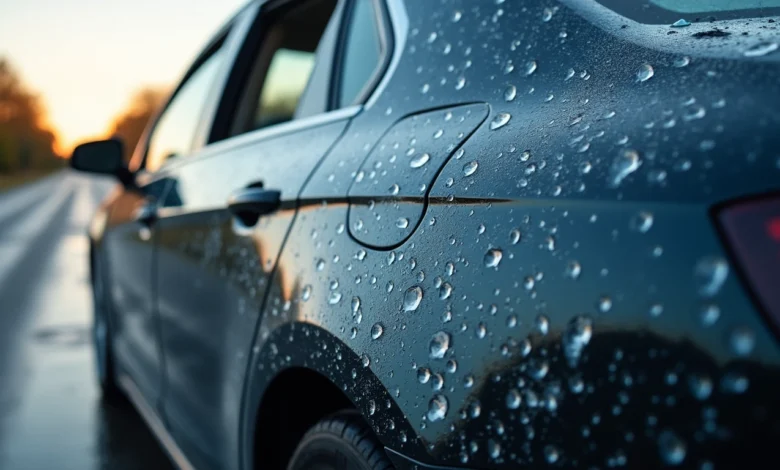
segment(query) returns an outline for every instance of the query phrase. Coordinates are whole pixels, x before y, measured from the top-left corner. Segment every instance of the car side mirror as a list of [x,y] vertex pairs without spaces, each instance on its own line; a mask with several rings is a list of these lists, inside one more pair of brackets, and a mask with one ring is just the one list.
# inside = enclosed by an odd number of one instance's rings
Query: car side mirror
[[117,177],[124,185],[128,187],[133,185],[134,179],[132,174],[125,165],[123,159],[123,142],[119,139],[113,138],[111,139],[89,142],[78,145],[74,150],[70,160],[70,166],[77,170],[90,173],[113,175]]

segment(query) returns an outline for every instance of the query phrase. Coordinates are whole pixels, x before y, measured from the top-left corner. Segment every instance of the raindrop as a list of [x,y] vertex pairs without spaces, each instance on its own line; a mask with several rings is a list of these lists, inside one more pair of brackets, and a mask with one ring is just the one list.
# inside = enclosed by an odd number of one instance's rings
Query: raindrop
[[421,87],[421,91],[424,95],[425,94],[430,90],[430,85],[426,83]]
[[513,314],[507,317],[507,319],[506,323],[509,328],[513,328],[517,325],[518,321],[517,316]]
[[514,389],[510,389],[506,397],[506,404],[507,408],[512,409],[518,409],[522,401],[521,395],[518,390]]
[[643,64],[640,68],[636,75],[637,79],[637,82],[644,82],[648,80],[654,76],[654,70],[652,66],[648,64]]
[[776,51],[780,48],[780,44],[773,42],[761,42],[752,46],[744,51],[743,54],[746,57],[761,57]]
[[544,447],[544,452],[545,460],[550,464],[554,463],[558,461],[560,457],[560,452],[557,448],[552,445],[548,445]]
[[610,297],[606,296],[603,296],[599,299],[598,304],[598,308],[600,312],[605,313],[611,310],[612,306],[612,301]]
[[532,276],[528,276],[524,279],[523,284],[525,289],[530,291],[534,288],[535,282],[534,278]]
[[490,130],[496,130],[504,126],[509,122],[511,118],[511,114],[504,112],[500,112],[502,113],[498,113],[490,123]]
[[396,195],[399,194],[400,188],[398,184],[393,184],[389,189],[389,193],[392,195]]
[[653,214],[645,211],[641,211],[632,218],[630,225],[632,229],[640,232],[644,233],[648,232],[651,228],[653,224]]
[[691,24],[690,22],[684,19],[679,19],[670,26],[677,28],[690,26]]
[[405,293],[403,299],[403,311],[415,311],[419,306],[423,297],[423,291],[421,287],[417,286],[413,286],[408,289]]
[[463,167],[463,172],[465,176],[470,176],[474,174],[477,170],[478,166],[478,162],[476,161],[472,161],[468,163],[466,163]]
[[489,456],[493,459],[499,458],[501,453],[501,444],[496,441],[489,438],[487,447]]
[[649,314],[653,317],[659,317],[663,312],[664,308],[662,304],[652,304],[649,310]]
[[755,335],[752,330],[745,327],[738,327],[731,333],[730,340],[731,347],[734,353],[740,356],[749,356],[755,347]]
[[431,380],[431,385],[433,390],[438,391],[442,389],[444,384],[444,379],[442,375],[438,373],[436,373],[432,375]]
[[429,403],[427,415],[429,421],[432,422],[443,420],[446,416],[448,409],[448,402],[446,397],[440,394],[435,394],[432,398]]
[[549,332],[549,321],[547,317],[543,315],[538,315],[535,320],[535,326],[538,332],[543,335],[547,335]]
[[475,380],[473,376],[474,375],[469,374],[464,377],[464,384],[465,388],[472,388],[474,384]]
[[726,280],[729,272],[729,267],[727,263],[723,258],[716,256],[708,256],[699,260],[695,268],[694,273],[699,294],[705,297],[711,297],[717,294]]
[[434,42],[437,38],[438,36],[436,32],[431,32],[427,39],[427,41],[429,44]]
[[728,372],[721,380],[721,388],[728,393],[741,394],[748,390],[749,384],[748,378],[741,374],[733,372]]
[[717,305],[713,304],[709,304],[702,307],[700,312],[700,316],[703,326],[708,327],[714,325],[719,319],[721,314],[720,309]]
[[375,340],[381,337],[383,334],[384,329],[381,323],[376,323],[372,326],[371,333],[371,338]]
[[427,153],[423,153],[414,157],[410,162],[410,167],[415,169],[424,166],[430,159],[430,155]]
[[301,298],[303,301],[307,301],[310,299],[312,292],[312,287],[311,285],[307,285],[303,287],[301,294]]
[[517,93],[517,89],[514,85],[510,85],[505,89],[504,93],[504,97],[505,101],[509,102],[513,101],[516,97]]
[[495,248],[488,250],[484,257],[484,263],[486,267],[491,268],[497,268],[500,263],[503,256],[502,250]]
[[664,462],[669,465],[678,465],[682,463],[686,455],[686,445],[672,430],[665,430],[659,435],[658,444],[661,457]]
[[462,12],[457,10],[453,13],[452,18],[452,22],[458,22],[461,20],[462,16]]
[[362,363],[363,367],[369,367],[370,363],[370,358],[368,355],[364,354],[362,356]]
[[422,367],[420,367],[417,371],[417,378],[419,383],[423,384],[428,383],[431,377],[431,372],[428,368]]
[[351,302],[351,307],[353,315],[358,313],[357,312],[360,310],[361,302],[360,298],[356,296],[355,298],[354,296]]
[[407,228],[409,225],[409,220],[406,218],[401,217],[397,219],[396,224],[397,227],[403,229]]
[[581,356],[583,350],[587,345],[591,339],[593,331],[592,321],[589,316],[581,315],[571,319],[563,336],[564,353],[571,367],[576,367]]
[[542,15],[542,21],[545,22],[549,22],[552,18],[554,13],[554,9],[547,7],[549,8],[544,8]]
[[689,385],[693,396],[700,400],[705,400],[709,398],[713,389],[713,382],[709,377],[702,375],[692,375],[689,379]]
[[456,361],[452,359],[451,359],[447,361],[446,366],[446,371],[451,374],[456,372],[457,370],[457,366],[458,366]]
[[332,305],[339,303],[342,297],[342,294],[338,292],[334,291],[335,292],[331,292],[328,299],[328,303]]
[[487,332],[487,328],[485,324],[483,322],[479,322],[476,329],[475,330],[475,335],[478,339],[482,339],[486,336]]
[[466,84],[466,80],[465,77],[459,77],[456,82],[455,87],[456,90],[460,90],[464,88]]
[[439,288],[439,296],[441,300],[445,300],[449,298],[450,298],[451,294],[452,294],[453,288],[449,283],[445,282],[443,282]]
[[451,338],[450,334],[443,331],[439,331],[432,336],[431,340],[429,345],[430,357],[434,359],[439,359],[443,358],[450,347],[451,342]]
[[576,279],[580,276],[581,272],[581,266],[578,261],[573,260],[568,263],[565,274],[568,277],[572,279]]
[[677,68],[681,68],[685,67],[689,65],[692,59],[688,56],[680,56],[682,57],[675,58],[672,64],[673,66]]
[[318,259],[316,263],[316,269],[317,271],[321,271],[324,270],[325,266],[326,263],[325,263],[324,259]]
[[625,178],[636,171],[641,166],[642,162],[637,151],[630,149],[626,149],[613,162],[610,171],[610,178],[609,182],[610,186],[614,188],[619,186]]
[[518,243],[521,239],[521,233],[519,229],[515,228],[510,231],[510,242],[514,245]]
[[525,68],[524,72],[526,76],[529,76],[533,74],[537,69],[537,63],[535,60],[531,60],[525,64]]

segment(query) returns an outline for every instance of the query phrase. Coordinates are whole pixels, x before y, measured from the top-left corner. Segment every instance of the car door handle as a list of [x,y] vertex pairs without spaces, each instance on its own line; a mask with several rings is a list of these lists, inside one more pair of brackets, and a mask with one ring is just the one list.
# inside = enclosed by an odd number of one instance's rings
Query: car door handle
[[230,196],[227,203],[229,211],[245,225],[250,226],[255,225],[261,216],[274,212],[279,208],[280,202],[281,192],[277,190],[271,190],[260,187],[248,187],[234,191]]

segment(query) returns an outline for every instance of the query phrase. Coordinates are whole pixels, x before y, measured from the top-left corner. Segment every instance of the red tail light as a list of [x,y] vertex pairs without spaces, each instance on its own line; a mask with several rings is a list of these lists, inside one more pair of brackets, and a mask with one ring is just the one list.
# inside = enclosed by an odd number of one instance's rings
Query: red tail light
[[773,318],[776,326],[780,326],[780,196],[770,199],[738,203],[723,210],[719,215],[719,220],[724,231],[728,242],[760,302]]

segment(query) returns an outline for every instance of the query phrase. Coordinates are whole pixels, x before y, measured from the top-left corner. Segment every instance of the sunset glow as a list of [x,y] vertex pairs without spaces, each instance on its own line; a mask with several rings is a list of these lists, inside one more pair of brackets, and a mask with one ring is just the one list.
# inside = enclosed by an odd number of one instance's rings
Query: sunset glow
[[246,0],[140,0],[136,1],[100,0],[26,0],[22,2],[0,2],[0,54],[12,62],[28,86],[40,95],[53,131],[57,136],[56,151],[67,156],[76,142],[104,136],[113,118],[127,106],[133,93],[144,85],[168,87],[176,83],[193,58],[216,30],[244,4]]

